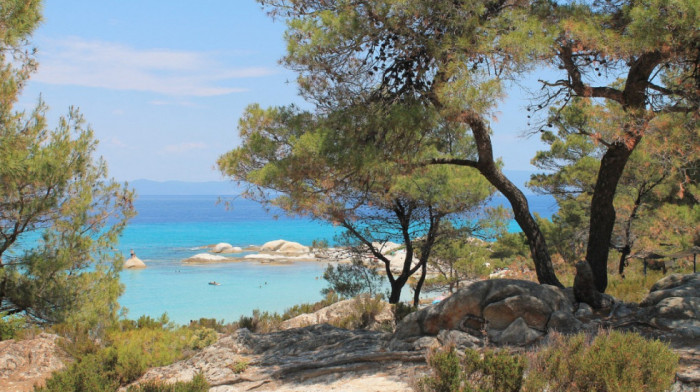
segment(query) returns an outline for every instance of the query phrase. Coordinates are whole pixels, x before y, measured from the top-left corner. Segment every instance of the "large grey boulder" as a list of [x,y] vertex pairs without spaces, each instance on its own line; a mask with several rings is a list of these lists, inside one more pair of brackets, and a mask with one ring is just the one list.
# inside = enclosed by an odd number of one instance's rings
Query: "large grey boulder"
[[[405,339],[413,336],[428,335],[434,336],[444,330],[455,330],[465,332],[480,337],[485,333],[504,344],[527,345],[547,331],[552,313],[559,312],[558,318],[563,321],[553,324],[559,329],[574,330],[578,325],[573,319],[574,307],[564,291],[555,286],[543,285],[528,281],[505,279],[495,279],[474,282],[458,291],[438,304],[420,310],[408,316],[398,325],[393,339]],[[500,336],[517,320],[517,324],[513,326],[504,339]],[[523,330],[522,323],[527,325],[528,330]],[[567,327],[562,327],[564,320]],[[521,338],[515,337],[521,333]]]
[[650,324],[659,328],[673,330],[679,334],[692,338],[700,338],[700,275],[696,274],[683,275],[673,274],[662,279],[652,286],[648,295],[641,302],[638,317]]

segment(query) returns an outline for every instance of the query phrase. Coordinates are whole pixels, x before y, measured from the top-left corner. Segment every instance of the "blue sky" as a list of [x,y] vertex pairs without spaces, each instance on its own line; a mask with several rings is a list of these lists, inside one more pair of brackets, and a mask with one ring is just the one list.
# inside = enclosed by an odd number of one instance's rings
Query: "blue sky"
[[[284,23],[270,19],[254,0],[208,0],[204,1],[162,0],[139,1],[127,0],[46,0],[44,6],[44,22],[35,33],[33,40],[38,49],[39,69],[25,90],[20,105],[27,109],[34,106],[40,94],[51,109],[49,115],[54,122],[72,106],[78,106],[100,141],[98,153],[106,159],[112,176],[121,181],[131,181],[136,179],[198,181],[222,180],[214,167],[217,157],[239,144],[236,126],[243,109],[249,104],[256,102],[264,106],[300,103],[294,74],[277,64],[285,52]],[[532,170],[529,161],[541,144],[536,138],[524,139],[519,135],[526,126],[525,101],[519,89],[513,89],[509,100],[501,107],[493,138],[496,155],[503,157],[506,170]]]

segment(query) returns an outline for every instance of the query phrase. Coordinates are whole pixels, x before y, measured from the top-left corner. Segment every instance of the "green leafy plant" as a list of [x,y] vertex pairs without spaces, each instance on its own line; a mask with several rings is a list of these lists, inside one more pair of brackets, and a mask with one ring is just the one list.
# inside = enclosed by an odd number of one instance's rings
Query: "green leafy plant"
[[523,391],[562,390],[575,392],[580,391],[607,391],[612,392],[635,391],[663,391],[668,389],[673,381],[679,357],[665,344],[659,341],[647,340],[636,333],[613,331],[601,331],[596,337],[580,334],[569,336],[551,334],[551,344],[537,352],[530,354],[530,368],[523,387]]
[[470,392],[516,392],[520,390],[527,361],[520,355],[515,355],[505,350],[487,350],[482,353],[476,350],[468,349],[460,356],[453,347],[448,347],[429,352],[428,363],[432,374],[423,378],[417,383],[416,389],[421,392],[455,392],[459,391]]
[[14,339],[18,333],[25,325],[26,321],[23,316],[16,315],[12,315],[8,316],[4,313],[0,312],[0,341]]

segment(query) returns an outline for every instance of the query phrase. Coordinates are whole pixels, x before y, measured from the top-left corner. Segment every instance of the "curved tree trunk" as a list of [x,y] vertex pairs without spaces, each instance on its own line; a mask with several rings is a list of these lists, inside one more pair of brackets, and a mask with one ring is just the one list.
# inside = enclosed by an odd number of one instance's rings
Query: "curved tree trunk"
[[527,200],[523,193],[508,179],[504,176],[494,161],[491,141],[488,129],[481,118],[473,113],[466,113],[465,120],[472,129],[475,139],[479,156],[479,160],[476,167],[488,181],[498,189],[509,201],[512,207],[515,219],[527,237],[537,276],[540,283],[564,287],[557,278],[553,267],[545,239],[536,222],[530,213]]
[[596,182],[590,208],[590,228],[586,256],[586,261],[590,264],[594,279],[596,289],[600,292],[605,292],[607,285],[607,265],[610,243],[615,222],[616,215],[613,203],[618,183],[634,147],[640,138],[636,138],[631,146],[627,144],[619,142],[611,146],[603,156]]
[[425,280],[426,279],[427,269],[426,263],[422,263],[421,268],[421,275],[416,285],[416,286],[414,293],[413,304],[416,308],[419,304],[420,300],[420,293]]

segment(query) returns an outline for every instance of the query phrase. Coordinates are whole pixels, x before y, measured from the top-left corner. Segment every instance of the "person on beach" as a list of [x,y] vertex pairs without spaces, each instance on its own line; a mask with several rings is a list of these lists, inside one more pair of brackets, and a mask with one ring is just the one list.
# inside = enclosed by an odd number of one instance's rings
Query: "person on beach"
[[135,253],[133,249],[131,249],[130,252],[130,257],[133,258],[135,257]]

